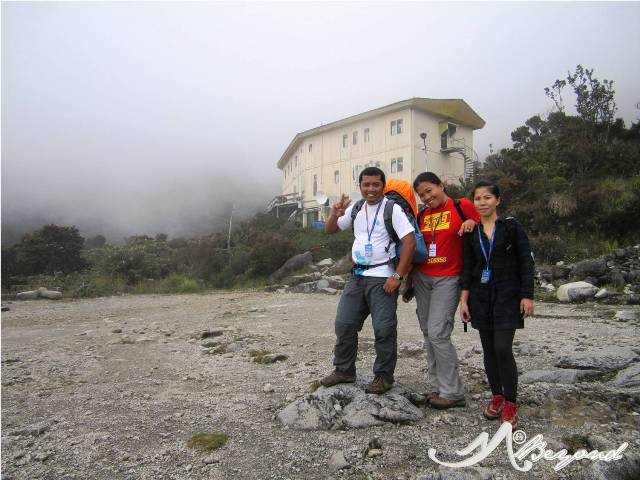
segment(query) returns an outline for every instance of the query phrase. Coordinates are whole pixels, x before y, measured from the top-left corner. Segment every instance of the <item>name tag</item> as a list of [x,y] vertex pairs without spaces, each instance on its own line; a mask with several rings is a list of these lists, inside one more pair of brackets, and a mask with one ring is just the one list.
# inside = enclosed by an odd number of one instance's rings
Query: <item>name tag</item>
[[428,256],[431,257],[435,257],[437,256],[436,251],[436,244],[434,243],[430,243],[429,245],[429,249]]
[[482,272],[481,278],[480,280],[481,284],[488,284],[491,279],[491,275],[492,271],[489,269],[483,269]]
[[368,257],[372,257],[373,255],[373,245],[370,243],[369,243],[365,245],[365,256]]

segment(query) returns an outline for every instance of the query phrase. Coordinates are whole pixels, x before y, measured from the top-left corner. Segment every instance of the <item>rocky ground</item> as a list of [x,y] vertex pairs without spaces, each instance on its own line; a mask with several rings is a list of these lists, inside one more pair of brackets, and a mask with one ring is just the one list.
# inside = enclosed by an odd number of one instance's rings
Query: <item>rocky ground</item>
[[[11,303],[2,316],[2,479],[78,478],[87,479],[237,478],[260,479],[390,478],[401,479],[475,478],[520,479],[590,478],[595,479],[638,478],[640,392],[638,311],[633,306],[537,304],[536,314],[516,336],[517,360],[521,373],[521,428],[529,438],[541,433],[551,449],[614,449],[628,441],[624,459],[610,463],[581,460],[555,473],[553,461],[538,461],[528,473],[517,472],[509,462],[504,443],[478,465],[459,470],[442,469],[427,456],[428,448],[435,447],[439,458],[458,462],[455,452],[484,431],[492,435],[500,425],[483,419],[481,412],[489,396],[483,374],[481,350],[477,332],[456,327],[453,338],[458,349],[467,390],[467,408],[443,412],[425,407],[416,393],[425,391],[425,361],[413,304],[399,306],[399,358],[396,377],[398,387],[390,392],[411,400],[412,419],[379,414],[374,425],[358,428],[345,420],[350,401],[322,388],[314,391],[313,381],[331,370],[333,322],[338,295],[252,292],[245,291],[195,295],[110,297],[87,300],[35,300]],[[283,425],[277,417],[295,404],[311,404],[320,397],[330,398],[325,422]],[[227,434],[227,443],[211,453],[189,448],[186,443],[195,433]],[[374,354],[372,330],[368,321],[361,335],[358,366],[362,375],[370,374]],[[300,430],[300,425],[319,429]]]

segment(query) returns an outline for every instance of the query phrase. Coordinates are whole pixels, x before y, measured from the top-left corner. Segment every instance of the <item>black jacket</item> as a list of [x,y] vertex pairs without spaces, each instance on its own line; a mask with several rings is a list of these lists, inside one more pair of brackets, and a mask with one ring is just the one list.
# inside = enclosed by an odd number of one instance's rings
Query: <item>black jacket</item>
[[460,282],[461,288],[470,291],[468,303],[473,327],[482,330],[499,330],[523,328],[524,321],[520,313],[520,301],[524,298],[533,299],[534,289],[533,281],[534,275],[534,263],[528,238],[521,224],[513,218],[497,218],[495,226],[495,236],[493,253],[490,260],[491,279],[488,284],[480,284],[482,271],[487,265],[481,249],[478,236],[479,228],[488,254],[489,240],[482,230],[482,224],[477,224],[473,231],[464,236],[464,267]]

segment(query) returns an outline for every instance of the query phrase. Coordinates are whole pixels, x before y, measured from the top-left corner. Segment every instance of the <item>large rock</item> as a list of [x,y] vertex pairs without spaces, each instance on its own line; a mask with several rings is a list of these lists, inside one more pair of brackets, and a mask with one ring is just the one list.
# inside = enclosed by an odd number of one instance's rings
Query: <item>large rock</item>
[[618,321],[623,322],[633,321],[637,318],[636,313],[635,311],[631,310],[620,310],[615,312],[615,314],[613,318]]
[[630,366],[625,369],[618,372],[615,378],[611,382],[614,386],[624,388],[633,388],[640,387],[640,364],[635,364]]
[[554,369],[552,370],[533,370],[524,372],[519,378],[519,382],[523,384],[530,384],[543,382],[557,384],[573,384],[593,377],[600,373],[588,370],[566,369]]
[[575,279],[582,280],[589,276],[593,276],[598,277],[604,275],[608,272],[606,261],[604,258],[599,258],[595,259],[585,260],[576,263],[571,270],[570,278]]
[[302,269],[312,264],[313,260],[312,253],[309,251],[297,255],[289,259],[285,263],[282,267],[272,274],[272,278],[275,280],[279,280],[283,278],[291,273]]
[[579,302],[593,297],[598,292],[598,288],[589,283],[580,281],[581,282],[571,282],[560,286],[556,293],[557,298],[562,302]]
[[577,352],[561,357],[556,364],[556,367],[574,369],[588,369],[606,372],[619,370],[640,358],[632,349],[623,347],[613,346],[609,346],[602,350],[587,352]]
[[371,376],[359,376],[356,384],[341,384],[327,388],[321,387],[313,393],[306,395],[288,405],[278,413],[277,418],[282,424],[291,428],[302,430],[328,430],[350,428],[366,428],[387,422],[400,423],[416,421],[424,417],[421,410],[411,403],[409,399],[413,393],[397,384],[389,391],[382,395],[366,394],[363,389],[371,380]]
[[37,299],[39,296],[37,289],[33,291],[28,291],[20,292],[16,294],[16,300],[33,300]]

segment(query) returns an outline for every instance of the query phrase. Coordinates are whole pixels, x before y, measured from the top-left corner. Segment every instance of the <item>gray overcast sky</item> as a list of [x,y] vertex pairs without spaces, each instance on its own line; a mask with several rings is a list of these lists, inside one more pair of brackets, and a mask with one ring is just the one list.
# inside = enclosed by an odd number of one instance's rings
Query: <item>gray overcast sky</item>
[[44,221],[76,224],[85,235],[106,234],[111,242],[133,233],[199,234],[221,225],[231,200],[245,213],[278,193],[280,176],[275,163],[297,132],[411,97],[464,98],[488,123],[475,136],[475,148],[483,159],[491,142],[495,148],[510,146],[510,132],[534,114],[548,114],[552,105],[542,90],[580,63],[594,69],[598,78],[614,79],[619,114],[629,123],[640,117],[636,104],[640,101],[640,3],[126,3],[2,3],[2,219],[4,240],[16,233],[16,221],[28,229]]

